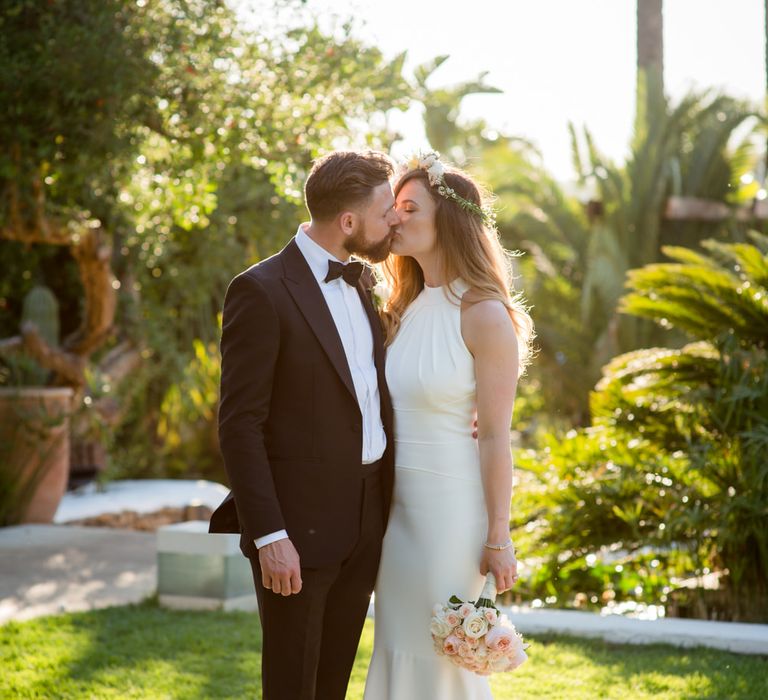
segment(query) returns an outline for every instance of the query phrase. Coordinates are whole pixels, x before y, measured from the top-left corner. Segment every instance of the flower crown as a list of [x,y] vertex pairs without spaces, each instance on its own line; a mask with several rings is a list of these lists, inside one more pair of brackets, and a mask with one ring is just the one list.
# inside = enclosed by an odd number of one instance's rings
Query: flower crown
[[495,213],[490,206],[482,207],[462,197],[446,184],[444,177],[446,170],[445,166],[439,159],[439,153],[431,151],[425,154],[419,153],[413,155],[403,163],[403,174],[412,170],[422,170],[427,173],[430,186],[436,187],[438,193],[445,198],[455,201],[462,209],[476,214],[482,219],[483,223],[491,228],[495,228]]

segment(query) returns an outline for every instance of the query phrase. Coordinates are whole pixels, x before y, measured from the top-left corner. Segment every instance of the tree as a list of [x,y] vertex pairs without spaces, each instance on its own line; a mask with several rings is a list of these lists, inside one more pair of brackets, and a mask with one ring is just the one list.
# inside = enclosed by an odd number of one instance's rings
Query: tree
[[[71,274],[67,262],[49,251],[52,245],[70,249],[79,263],[80,281],[62,288],[64,310],[83,308],[81,329],[66,338],[61,351],[33,342],[33,328],[5,343],[6,350],[24,345],[45,366],[57,369],[56,382],[75,385],[135,438],[155,440],[164,395],[195,358],[195,338],[209,344],[217,332],[217,317],[227,282],[242,267],[273,251],[296,230],[303,177],[314,157],[337,144],[387,146],[393,135],[367,126],[370,116],[409,104],[407,85],[401,75],[403,56],[386,61],[380,52],[353,38],[345,26],[332,39],[314,24],[271,26],[268,33],[243,29],[226,3],[219,0],[162,0],[132,3],[95,0],[12,0],[0,12],[0,142],[10,144],[0,155],[0,264],[12,274],[3,276],[0,327],[13,333],[20,314],[20,301],[39,272],[52,278]],[[117,365],[133,379],[116,399]],[[158,444],[144,446],[146,462],[154,462]]]
[[115,278],[111,269],[109,237],[103,225],[107,208],[99,205],[99,192],[106,201],[115,193],[108,183],[109,172],[131,148],[130,136],[114,128],[115,116],[127,111],[146,117],[146,109],[134,99],[149,68],[140,61],[140,44],[129,30],[133,8],[113,1],[87,3],[63,2],[43,4],[22,0],[5,4],[0,20],[0,63],[5,67],[0,78],[0,94],[5,95],[0,110],[0,140],[9,146],[0,155],[0,238],[25,244],[45,244],[68,247],[78,265],[84,297],[80,326],[66,337],[60,348],[51,346],[31,323],[22,329],[22,334],[4,342],[4,351],[23,349],[44,367],[56,372],[55,383],[84,389],[87,358],[105,344],[112,330],[117,301]]
[[[643,92],[647,92],[647,99],[658,100],[664,93],[663,66],[663,0],[637,0],[637,63],[638,101]],[[638,103],[638,110],[642,106]]]
[[[542,350],[537,361],[544,371],[544,391],[561,409],[567,405],[570,417],[578,424],[588,424],[588,392],[600,376],[602,366],[614,355],[661,341],[658,332],[650,322],[620,314],[617,308],[628,270],[662,260],[662,245],[673,242],[695,247],[703,238],[744,235],[734,222],[665,222],[667,199],[674,193],[732,203],[742,175],[753,168],[756,156],[749,136],[740,144],[731,144],[733,133],[754,115],[748,106],[727,97],[705,94],[688,96],[673,106],[664,98],[647,101],[648,110],[638,111],[629,157],[623,165],[614,164],[600,153],[591,134],[586,129],[581,137],[571,128],[575,168],[582,183],[595,190],[586,206],[569,194],[541,166],[517,167],[507,182],[494,185],[509,213],[498,218],[508,246],[530,252],[522,266],[523,284],[533,305]],[[666,336],[665,342],[678,343],[683,339]]]
[[460,123],[460,107],[465,97],[474,94],[497,94],[502,91],[485,83],[486,72],[481,73],[476,79],[440,88],[430,88],[427,83],[434,73],[450,56],[442,55],[417,67],[414,72],[415,86],[413,97],[424,105],[424,125],[427,138],[431,147],[462,166],[470,154],[476,154],[488,140],[486,135],[487,125],[484,120],[477,120],[472,123]]

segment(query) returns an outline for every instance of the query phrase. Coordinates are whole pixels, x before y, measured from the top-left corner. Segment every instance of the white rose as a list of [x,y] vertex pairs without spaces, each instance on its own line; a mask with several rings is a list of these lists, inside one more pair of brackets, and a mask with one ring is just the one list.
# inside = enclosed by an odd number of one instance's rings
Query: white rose
[[488,629],[488,623],[484,616],[478,612],[472,612],[463,620],[463,628],[466,636],[472,639],[478,639],[486,633]]
[[433,616],[430,625],[430,631],[433,636],[442,639],[449,635],[453,628],[446,620],[443,612],[441,611]]

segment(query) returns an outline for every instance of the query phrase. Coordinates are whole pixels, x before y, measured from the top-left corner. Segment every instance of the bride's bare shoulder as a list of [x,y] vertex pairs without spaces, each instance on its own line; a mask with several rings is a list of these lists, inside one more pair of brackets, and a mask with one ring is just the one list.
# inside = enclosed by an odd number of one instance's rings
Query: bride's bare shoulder
[[461,310],[461,329],[465,342],[474,355],[485,346],[490,345],[497,347],[516,344],[514,325],[510,317],[509,312],[502,301],[481,296],[476,290],[468,289],[462,297]]

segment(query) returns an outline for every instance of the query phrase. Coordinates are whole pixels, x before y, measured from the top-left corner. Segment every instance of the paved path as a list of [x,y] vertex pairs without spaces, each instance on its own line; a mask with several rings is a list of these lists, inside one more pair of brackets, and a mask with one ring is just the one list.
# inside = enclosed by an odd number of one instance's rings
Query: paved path
[[[0,529],[0,623],[67,611],[83,610],[138,602],[155,593],[157,579],[155,534],[106,528],[53,525],[28,525]],[[575,611],[510,607],[507,611],[512,621],[523,634],[555,633],[602,638],[615,643],[667,643],[679,646],[705,646],[743,653],[768,655],[768,625],[746,624],[677,619],[639,620],[617,615],[604,615]]]
[[0,529],[0,624],[12,619],[19,620],[66,611],[85,610],[137,602],[153,594],[156,588],[156,567],[155,534],[108,528],[44,525],[25,525]]
[[520,633],[527,634],[556,633],[583,637],[602,638],[609,642],[629,644],[655,644],[664,643],[682,647],[702,646],[742,653],[768,655],[768,625],[667,618],[644,620],[631,618],[621,615],[607,615],[569,610],[535,610],[513,606],[505,610]]

